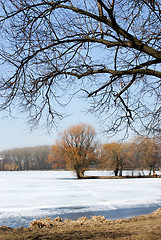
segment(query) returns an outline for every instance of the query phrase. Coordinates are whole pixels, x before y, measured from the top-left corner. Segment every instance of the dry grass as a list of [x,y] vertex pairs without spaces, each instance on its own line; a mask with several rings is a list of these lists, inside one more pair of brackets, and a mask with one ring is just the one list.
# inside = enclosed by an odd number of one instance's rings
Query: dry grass
[[68,220],[62,221],[58,216],[56,219],[52,220],[49,218],[39,220],[35,220],[31,222],[30,228],[20,228],[14,229],[7,227],[0,227],[0,240],[77,240],[81,239],[84,240],[91,239],[98,240],[119,239],[146,240],[154,240],[161,239],[161,209],[158,210],[148,215],[141,216],[130,219],[116,220],[108,220],[102,216],[94,217],[90,220],[84,217],[80,218],[76,221]]

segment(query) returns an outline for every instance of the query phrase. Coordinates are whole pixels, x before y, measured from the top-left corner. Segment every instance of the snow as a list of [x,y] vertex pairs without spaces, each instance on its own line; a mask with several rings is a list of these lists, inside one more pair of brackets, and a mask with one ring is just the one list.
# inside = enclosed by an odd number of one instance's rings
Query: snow
[[[82,214],[88,212],[105,211],[127,209],[154,206],[161,206],[161,178],[121,179],[94,179],[78,180],[73,172],[65,171],[26,171],[22,172],[0,172],[0,225],[4,224],[2,220],[12,218],[16,219],[17,218],[31,217],[36,218],[45,217],[49,215],[57,215],[81,212]],[[111,172],[104,171],[98,172],[94,172],[88,171],[86,175],[111,175]]]

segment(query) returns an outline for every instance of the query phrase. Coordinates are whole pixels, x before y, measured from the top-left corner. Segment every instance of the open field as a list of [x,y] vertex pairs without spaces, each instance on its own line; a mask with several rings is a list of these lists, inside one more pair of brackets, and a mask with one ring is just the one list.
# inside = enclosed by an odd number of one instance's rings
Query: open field
[[86,239],[95,240],[120,239],[147,240],[154,240],[161,239],[161,209],[158,210],[148,215],[141,216],[130,219],[114,220],[108,220],[100,216],[94,217],[90,220],[83,217],[75,221],[69,220],[63,221],[59,218],[52,220],[48,218],[43,220],[36,220],[32,222],[29,228],[21,228],[14,229],[7,227],[0,227],[0,240],[63,240],[88,240]]

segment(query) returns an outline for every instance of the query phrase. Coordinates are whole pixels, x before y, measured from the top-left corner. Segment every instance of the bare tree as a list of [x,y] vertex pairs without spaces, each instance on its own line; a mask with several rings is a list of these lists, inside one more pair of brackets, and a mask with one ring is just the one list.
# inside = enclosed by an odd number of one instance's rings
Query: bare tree
[[56,166],[60,166],[61,167],[65,165],[67,170],[71,170],[76,172],[78,178],[80,178],[84,176],[84,172],[89,168],[91,160],[93,163],[93,159],[96,159],[97,154],[96,153],[96,145],[97,145],[95,141],[96,134],[95,130],[92,126],[88,124],[80,123],[81,124],[71,126],[62,132],[59,133],[56,143],[53,147],[53,154],[50,154],[48,158],[48,162],[52,162],[54,167]]
[[153,175],[154,174],[156,169],[160,167],[161,163],[161,159],[160,156],[161,150],[160,150],[161,145],[158,143],[157,143],[156,139],[138,137],[138,138],[135,139],[136,145],[137,145],[137,149],[136,149],[139,153],[141,159],[140,160],[140,161],[146,170],[146,168],[148,169],[149,167],[149,175],[151,175],[153,171]]
[[160,109],[161,49],[161,0],[152,1],[148,0],[96,0],[91,1],[85,0],[7,0],[0,0],[1,9],[0,22],[1,43],[0,52],[2,70],[0,80],[0,110],[9,110],[15,102],[22,111],[28,111],[31,123],[37,123],[45,116],[49,127],[58,118],[63,118],[62,112],[59,112],[60,106],[66,105],[77,92],[82,92],[82,96],[87,98],[91,105],[90,111],[101,114],[107,131],[115,133],[120,130],[130,128],[135,131],[143,131],[155,133],[160,132]]

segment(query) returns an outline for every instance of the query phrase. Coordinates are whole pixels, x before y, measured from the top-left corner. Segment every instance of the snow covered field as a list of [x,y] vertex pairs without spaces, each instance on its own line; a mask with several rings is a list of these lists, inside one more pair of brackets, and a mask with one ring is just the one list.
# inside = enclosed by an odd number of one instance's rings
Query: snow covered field
[[[73,219],[82,216],[102,215],[103,214],[108,218],[128,217],[149,212],[161,207],[161,178],[146,179],[95,179],[77,180],[74,173],[67,171],[27,171],[23,172],[0,172],[0,226],[5,225],[11,226],[28,225],[32,219],[50,216],[51,217],[61,216]],[[86,175],[111,175],[111,172],[87,172]]]

